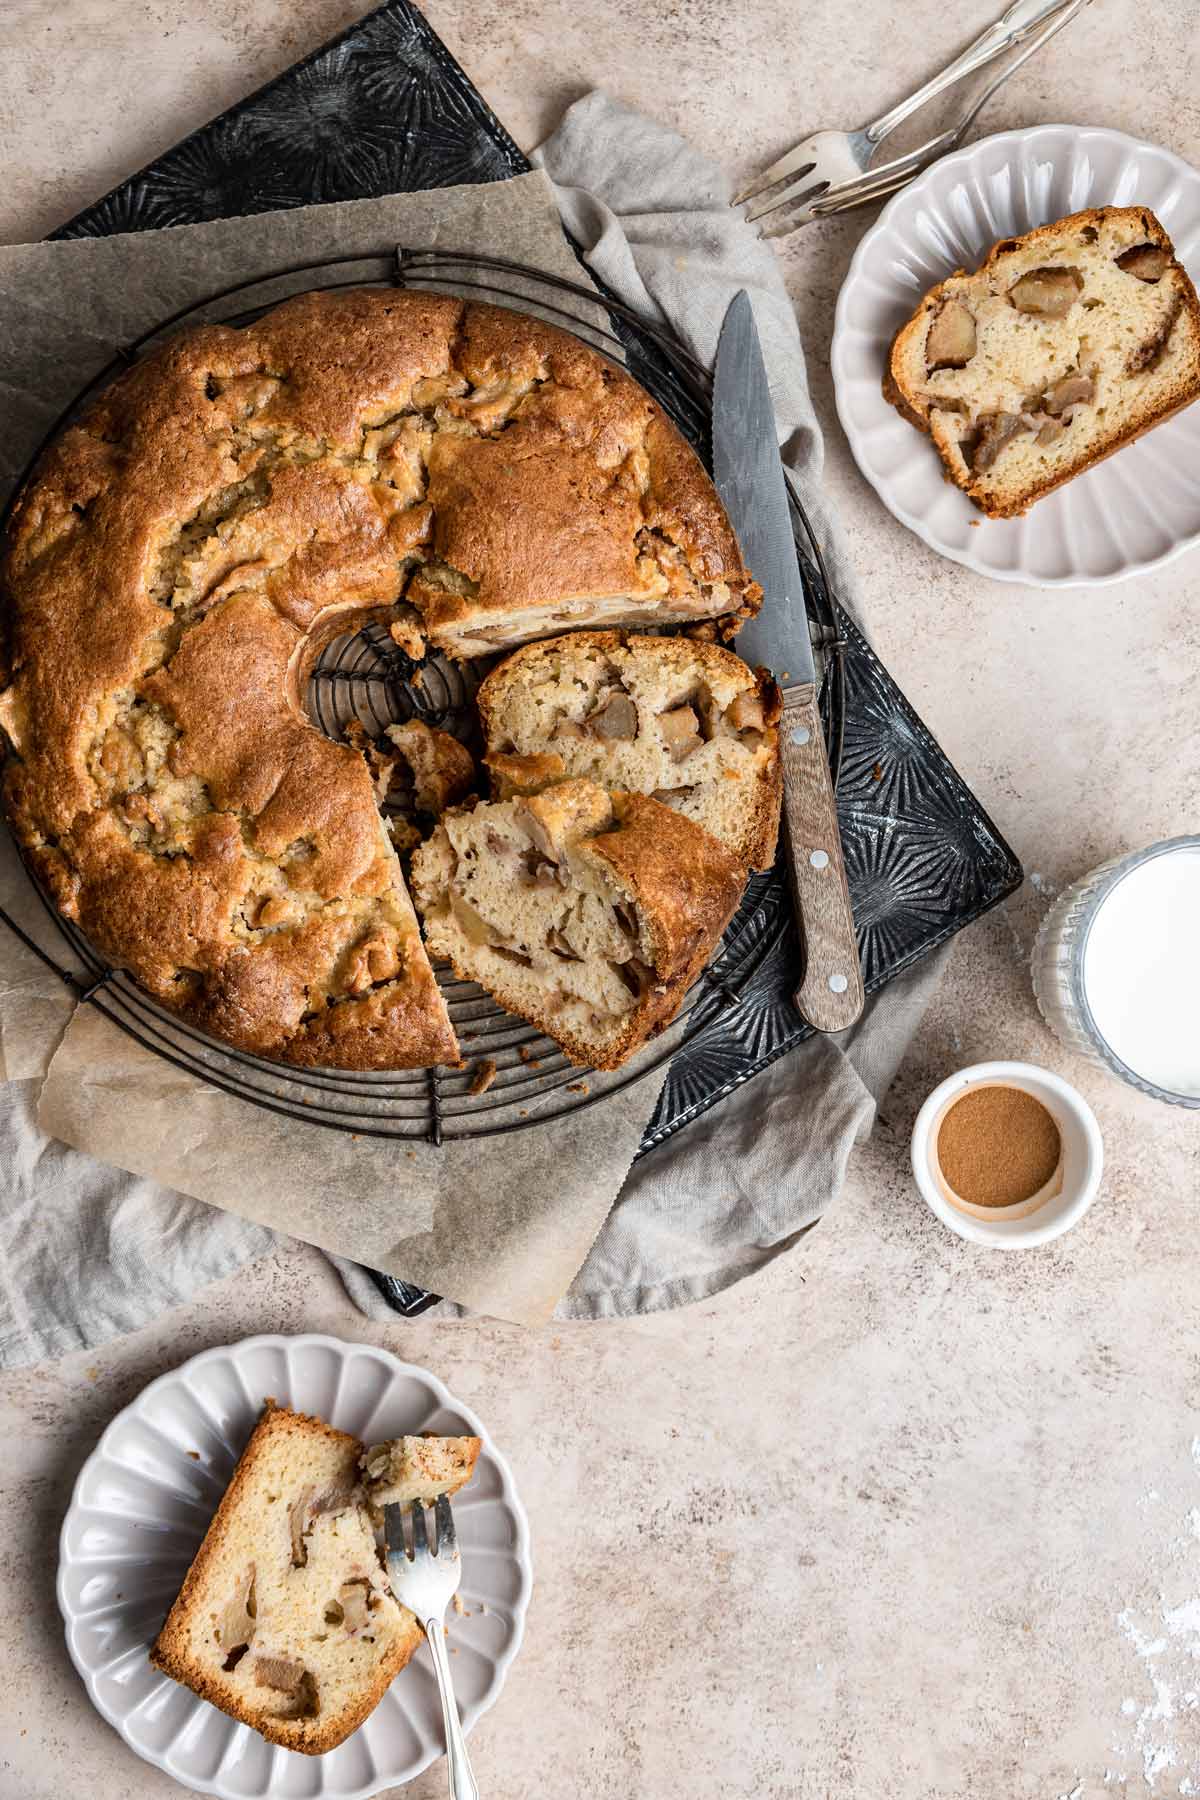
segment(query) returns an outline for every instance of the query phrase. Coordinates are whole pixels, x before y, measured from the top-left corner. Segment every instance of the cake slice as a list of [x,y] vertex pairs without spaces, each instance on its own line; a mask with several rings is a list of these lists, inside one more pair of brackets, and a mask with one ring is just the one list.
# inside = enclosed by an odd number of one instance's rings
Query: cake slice
[[1162,225],[1148,208],[1106,207],[1086,211],[996,244],[976,274],[957,272],[928,292],[893,341],[883,392],[911,422],[930,434],[950,478],[990,517],[1010,517],[1200,397],[1200,300]]
[[377,1509],[389,1504],[407,1504],[417,1500],[427,1503],[442,1495],[453,1496],[471,1480],[481,1447],[481,1439],[473,1437],[408,1436],[370,1447],[360,1460],[364,1488],[369,1504]]
[[449,811],[413,859],[412,879],[431,954],[449,959],[462,979],[478,981],[501,1004],[553,1038],[573,1062],[614,1070],[674,1017],[691,983],[705,966],[737,904],[747,876],[743,863],[694,821],[643,794],[609,793],[591,781],[574,778],[539,794]]
[[320,1421],[267,1403],[151,1653],[151,1661],[175,1679],[274,1743],[312,1755],[334,1748],[365,1719],[423,1639],[417,1619],[391,1595],[359,1479],[360,1442]]
[[611,631],[573,633],[519,649],[489,674],[479,690],[478,702],[494,789],[500,798],[536,791],[567,777],[586,777],[607,788],[646,794],[705,828],[750,868],[768,868],[773,861],[780,813],[781,783],[777,723],[781,706],[777,688],[765,671],[755,672],[729,650],[681,637],[642,636]]

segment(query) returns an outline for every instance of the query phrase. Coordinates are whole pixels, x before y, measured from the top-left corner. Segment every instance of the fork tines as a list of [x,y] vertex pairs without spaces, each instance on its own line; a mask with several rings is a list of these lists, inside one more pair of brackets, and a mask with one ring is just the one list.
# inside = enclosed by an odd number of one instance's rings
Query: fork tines
[[[389,1554],[403,1555],[410,1561],[416,1561],[428,1556],[451,1559],[457,1555],[457,1535],[449,1498],[440,1494],[432,1505],[436,1527],[436,1549],[432,1542],[423,1501],[413,1500],[406,1505],[388,1504],[384,1507],[385,1542]],[[405,1530],[405,1519],[411,1520],[411,1534]]]
[[384,1506],[384,1529],[386,1549],[389,1555],[408,1556],[408,1550],[404,1530],[404,1508],[397,1504],[389,1503]]
[[457,1543],[456,1530],[449,1498],[445,1493],[437,1497],[434,1508],[438,1537],[438,1556],[445,1555],[452,1557],[457,1554]]
[[762,171],[734,196],[732,204],[737,205],[763,193],[766,189],[793,175],[798,177],[806,174],[816,166],[810,138],[806,138]]

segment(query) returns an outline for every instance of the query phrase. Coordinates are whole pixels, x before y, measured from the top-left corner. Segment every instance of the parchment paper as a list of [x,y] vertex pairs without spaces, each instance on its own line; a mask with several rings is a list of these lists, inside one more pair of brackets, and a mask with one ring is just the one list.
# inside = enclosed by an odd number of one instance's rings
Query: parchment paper
[[[470,1307],[523,1323],[547,1318],[573,1279],[623,1182],[664,1077],[661,1069],[590,1109],[498,1139],[431,1146],[359,1138],[270,1114],[225,1094],[135,1045],[87,1004],[76,1008],[64,986],[0,925],[0,1072],[8,1081],[44,1075],[37,1116],[45,1132],[101,1159],[341,1255],[415,1282]],[[506,182],[310,208],[144,234],[0,249],[0,381],[7,429],[0,436],[0,478],[6,492],[47,427],[82,385],[110,359],[114,348],[190,302],[267,267],[363,250],[388,252],[398,243],[487,252],[581,279],[546,178],[536,172]],[[63,962],[65,948],[30,891],[6,830],[0,833],[0,903]],[[273,285],[271,299],[311,284],[301,277]]]

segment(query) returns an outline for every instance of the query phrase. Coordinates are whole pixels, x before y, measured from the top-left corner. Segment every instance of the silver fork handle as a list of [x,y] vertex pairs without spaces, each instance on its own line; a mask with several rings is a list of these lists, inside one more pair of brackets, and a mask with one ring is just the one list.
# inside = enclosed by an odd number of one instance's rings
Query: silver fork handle
[[963,53],[912,95],[865,129],[865,135],[875,145],[911,115],[947,89],[1018,45],[1042,23],[1065,6],[1069,0],[1013,0],[1003,15],[983,31]]
[[447,1751],[447,1764],[450,1800],[479,1800],[479,1792],[470,1764],[453,1689],[443,1621],[435,1618],[421,1620],[429,1646],[437,1680],[442,1710]]
[[1091,0],[1060,0],[1056,15],[1050,17],[1024,51],[993,78],[955,125],[906,155],[870,169],[859,179],[839,184],[810,204],[813,217],[824,217],[884,198],[906,184],[910,178],[937,157],[957,148],[978,114],[1001,86]]

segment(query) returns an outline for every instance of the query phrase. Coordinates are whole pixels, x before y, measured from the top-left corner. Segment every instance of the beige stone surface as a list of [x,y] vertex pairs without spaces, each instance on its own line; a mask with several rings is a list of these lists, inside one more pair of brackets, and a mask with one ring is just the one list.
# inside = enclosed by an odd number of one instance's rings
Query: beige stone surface
[[[884,657],[1023,857],[1031,880],[1010,905],[959,938],[948,977],[836,1211],[797,1253],[714,1304],[630,1324],[524,1332],[487,1323],[374,1328],[353,1313],[316,1253],[292,1247],[138,1336],[0,1385],[0,1668],[0,1800],[146,1800],[180,1790],[139,1763],[91,1710],[64,1654],[53,1595],[55,1540],[72,1478],[109,1418],[150,1378],[200,1348],[262,1329],[320,1329],[378,1340],[432,1368],[478,1408],[513,1461],[532,1519],[537,1581],[525,1651],[473,1744],[483,1794],[511,1800],[843,1800],[1072,1800],[1200,1793],[1200,1371],[1196,1261],[1200,1117],[1154,1108],[1072,1060],[1039,1025],[1027,978],[1028,948],[1049,894],[1107,855],[1191,827],[1200,812],[1200,554],[1123,588],[1045,594],[988,583],[940,560],[891,520],[856,473],[835,422],[827,372],[832,306],[866,214],[783,245],[829,445],[829,478],[852,536]],[[523,144],[533,143],[568,100],[596,83],[673,121],[741,173],[822,123],[857,123],[910,88],[999,7],[999,0],[806,0],[428,0],[433,21]],[[0,11],[0,239],[32,238],[362,11],[358,0],[9,0]],[[967,1247],[926,1214],[906,1175],[906,1135],[927,1088],[963,1061],[1025,1055],[1077,1080],[1099,1111],[1110,1161],[1102,1195],[1084,1224],[1053,1248],[1008,1258]],[[1194,0],[1101,0],[992,105],[989,128],[1060,119],[1116,125],[1200,160],[1200,72]],[[445,1792],[440,1766],[407,1791],[417,1800]]]

